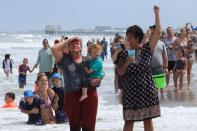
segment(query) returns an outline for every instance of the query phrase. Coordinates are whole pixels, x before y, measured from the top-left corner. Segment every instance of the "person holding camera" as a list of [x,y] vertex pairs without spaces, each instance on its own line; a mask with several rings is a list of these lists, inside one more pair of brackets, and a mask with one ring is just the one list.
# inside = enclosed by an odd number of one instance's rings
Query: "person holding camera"
[[152,119],[160,116],[160,109],[158,93],[153,80],[150,66],[151,62],[152,54],[157,43],[160,38],[161,31],[160,20],[160,14],[159,16],[160,9],[158,6],[154,6],[155,21],[156,28],[151,40],[145,44],[141,45],[142,40],[144,35],[142,30],[139,26],[135,25],[128,28],[126,34],[127,40],[129,44],[132,49],[136,49],[138,53],[136,58],[133,62],[129,59],[127,50],[118,50],[116,54],[115,64],[117,65],[119,71],[118,73],[119,83],[122,90],[123,115],[125,122],[123,130],[126,131],[133,131],[134,122],[139,121],[144,121],[144,131],[153,131],[154,129]]
[[[134,49],[131,49],[128,42],[124,40],[126,39],[122,36],[120,36],[119,34],[115,36],[114,41],[112,44],[112,46],[110,50],[111,52],[111,56],[113,61],[115,61],[115,57],[113,56],[116,56],[118,52],[118,50],[127,50],[128,54],[130,60],[133,61],[135,58],[135,53],[136,53]],[[119,84],[118,79],[118,69],[115,63],[114,73],[115,75],[114,81],[115,89],[115,93],[117,94],[121,88],[120,89],[118,82]]]
[[[119,35],[116,35],[114,38],[113,42],[110,49],[111,55],[112,60],[114,61],[114,56],[116,55],[114,55],[117,49],[118,51],[122,46],[123,48],[124,41],[124,37]],[[114,79],[114,83],[115,93],[118,94],[119,90],[118,77],[117,72],[117,68],[115,64],[114,71],[115,76]]]

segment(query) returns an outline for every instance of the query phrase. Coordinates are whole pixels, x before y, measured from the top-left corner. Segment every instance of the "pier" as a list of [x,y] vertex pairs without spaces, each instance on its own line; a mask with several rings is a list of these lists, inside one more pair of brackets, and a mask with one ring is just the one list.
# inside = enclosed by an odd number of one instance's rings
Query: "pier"
[[45,30],[45,34],[50,35],[55,35],[60,36],[64,35],[65,36],[69,35],[86,36],[108,36],[115,35],[117,33],[121,35],[125,35],[126,29],[127,28],[116,28],[112,29],[112,27],[108,26],[97,26],[93,28],[95,29],[77,29],[69,31],[63,31],[61,30],[61,26],[55,25],[46,25]]
[[121,31],[109,31],[111,32],[107,31],[109,32],[105,31],[104,32],[90,31],[52,31],[54,32],[45,31],[45,34],[50,35],[55,35],[59,36],[63,35],[65,36],[70,35],[85,36],[83,35],[88,36],[98,36],[102,35],[107,36],[115,35],[117,33],[121,35],[125,35],[125,32]]

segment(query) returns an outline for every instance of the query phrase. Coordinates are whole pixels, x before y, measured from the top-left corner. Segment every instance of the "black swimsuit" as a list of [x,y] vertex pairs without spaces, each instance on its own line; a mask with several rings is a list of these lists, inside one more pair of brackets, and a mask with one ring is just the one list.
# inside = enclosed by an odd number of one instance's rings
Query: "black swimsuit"
[[182,60],[178,60],[176,61],[175,70],[177,69],[181,70],[185,69],[186,63]]

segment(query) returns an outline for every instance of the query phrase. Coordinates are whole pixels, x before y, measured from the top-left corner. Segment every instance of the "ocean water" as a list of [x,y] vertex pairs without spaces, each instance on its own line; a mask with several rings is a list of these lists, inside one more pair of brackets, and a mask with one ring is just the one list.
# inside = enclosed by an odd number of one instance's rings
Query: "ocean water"
[[[52,46],[54,40],[59,38],[56,36],[49,36],[37,34],[8,34],[2,33],[0,36],[0,61],[2,61],[5,53],[10,53],[13,60],[14,60],[13,71],[14,73],[7,79],[4,74],[2,69],[2,65],[0,65],[0,105],[3,105],[4,101],[4,94],[9,91],[15,92],[16,96],[16,102],[17,104],[22,96],[23,89],[18,89],[18,70],[18,66],[22,63],[22,59],[26,56],[29,60],[29,65],[31,69],[36,62],[38,51],[42,46],[42,39],[47,38]],[[124,124],[122,113],[122,107],[119,103],[119,99],[118,95],[114,93],[114,88],[113,77],[114,79],[113,65],[109,54],[107,59],[104,63],[104,70],[106,75],[102,82],[102,86],[98,88],[99,98],[99,105],[97,118],[96,131],[121,131]],[[186,107],[182,104],[175,106],[166,106],[161,105],[161,117],[153,120],[155,128],[155,131],[197,131],[197,107],[195,107],[196,101],[194,101],[194,105],[190,104],[192,106]],[[19,109],[0,109],[0,131],[40,131],[44,130],[53,131],[69,131],[69,127],[67,123],[66,124],[37,126],[27,125],[25,123],[27,120],[27,115],[21,113]],[[35,70],[32,74],[28,73],[27,78],[27,84],[25,89],[33,89],[34,83],[38,70]],[[86,55],[86,42],[90,39],[94,38],[98,38],[102,39],[102,36],[94,36],[96,37],[88,36],[82,36],[83,44],[83,54]],[[135,131],[143,131],[143,122],[136,122],[134,128]],[[193,70],[192,77],[193,75],[193,81],[197,81],[197,67],[195,63]],[[107,37],[108,41],[111,37]]]

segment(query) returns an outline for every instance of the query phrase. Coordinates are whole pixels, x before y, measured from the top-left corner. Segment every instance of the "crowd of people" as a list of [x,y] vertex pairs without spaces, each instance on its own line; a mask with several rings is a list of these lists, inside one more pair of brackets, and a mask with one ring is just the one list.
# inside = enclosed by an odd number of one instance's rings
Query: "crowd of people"
[[[171,86],[174,87],[174,91],[181,91],[183,86],[184,76],[186,76],[187,80],[187,89],[191,91],[191,72],[193,63],[195,59],[195,54],[197,51],[197,32],[187,25],[185,27],[181,28],[179,33],[174,31],[173,27],[167,27],[165,32],[163,32],[159,39],[153,52],[152,53],[151,63],[150,65],[152,73],[153,76],[158,75],[165,74],[166,82],[165,91],[169,91],[170,89],[169,82],[170,84],[170,78],[174,79],[173,80],[173,83],[175,83]],[[123,46],[127,49],[128,55],[132,61],[138,58],[139,51],[131,49],[124,37],[124,36],[116,35],[112,44],[111,51],[112,60],[114,61],[114,57],[118,54],[114,54],[119,47]],[[149,27],[147,31],[144,35],[143,39],[141,43],[141,46],[145,44],[152,39],[153,36],[155,32],[156,26],[154,25]],[[117,71],[117,66],[115,66],[115,80],[114,78],[115,91],[118,92],[118,86],[119,88],[117,75],[118,69]]]
[[[23,63],[19,65],[18,72],[19,73],[18,78],[19,88],[24,89],[26,84],[27,71],[32,72],[39,66],[39,71],[35,85],[34,90],[25,90],[24,95],[19,104],[19,108],[22,113],[28,114],[28,119],[27,124],[33,124],[38,125],[59,123],[63,123],[69,121],[70,129],[72,131],[77,131],[81,130],[81,128],[85,131],[91,131],[95,130],[96,118],[97,111],[98,105],[98,97],[96,88],[100,86],[101,81],[104,76],[103,68],[103,64],[101,56],[103,49],[101,45],[94,43],[88,46],[88,55],[83,57],[81,53],[82,47],[82,40],[77,37],[73,38],[64,38],[60,40],[54,40],[54,46],[50,47],[47,39],[44,39],[42,43],[43,44],[43,48],[39,50],[38,55],[37,61],[32,69],[29,68],[28,63],[28,59],[26,58],[23,59]],[[17,107],[17,103],[14,103],[15,95],[12,91],[5,94],[5,105],[2,106],[2,108],[10,108]],[[12,73],[12,61],[10,57],[10,54],[6,54],[3,63],[5,65],[3,69],[7,77]]]
[[[104,36],[103,40],[88,40],[87,45],[88,49],[87,56],[82,56],[82,40],[77,37],[72,38],[62,37],[61,40],[54,40],[54,46],[50,47],[47,39],[43,39],[43,48],[39,50],[37,61],[31,70],[28,65],[28,59],[24,58],[22,63],[18,69],[19,77],[18,75],[19,88],[24,88],[26,81],[27,71],[32,72],[39,66],[39,71],[35,85],[35,90],[25,90],[24,95],[19,104],[19,108],[22,113],[28,114],[28,124],[42,125],[44,124],[63,123],[69,121],[70,131],[94,131],[95,129],[98,104],[98,100],[97,87],[99,87],[104,76],[103,67],[103,61],[107,58],[108,52],[108,43]],[[114,80],[115,91],[121,90],[122,96],[123,115],[125,123],[123,129],[125,131],[133,131],[134,122],[139,121],[143,121],[145,131],[154,131],[152,119],[160,116],[160,107],[157,87],[154,82],[153,77],[155,75],[165,74],[166,78],[166,91],[169,90],[170,75],[173,74],[174,90],[182,90],[184,74],[187,74],[187,88],[191,91],[191,72],[194,58],[193,55],[196,49],[196,38],[197,33],[192,30],[192,27],[187,26],[181,29],[179,34],[175,33],[172,27],[168,27],[162,34],[160,22],[160,8],[154,5],[155,21],[155,25],[149,27],[145,34],[139,26],[135,25],[128,28],[125,37],[118,34],[116,34],[110,48],[111,56],[114,66],[115,75]],[[3,62],[3,68],[7,78],[12,72],[12,67],[13,61],[7,53]],[[8,92],[5,96],[6,103],[2,108],[13,107],[18,107],[14,102],[15,96],[13,92]]]

